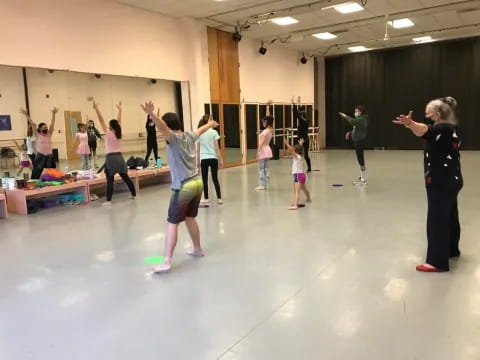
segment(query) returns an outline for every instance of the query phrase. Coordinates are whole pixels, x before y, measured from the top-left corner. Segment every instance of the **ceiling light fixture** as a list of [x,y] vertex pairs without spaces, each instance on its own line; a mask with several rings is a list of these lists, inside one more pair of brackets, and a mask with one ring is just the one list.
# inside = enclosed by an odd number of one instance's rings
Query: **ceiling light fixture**
[[295,24],[299,22],[297,19],[290,17],[277,17],[279,18],[274,18],[269,21],[271,21],[276,24],[278,25],[285,26]]
[[234,33],[233,32],[232,37],[233,41],[238,42],[240,42],[242,38],[242,36],[238,27],[236,25]]
[[364,46],[352,46],[354,47],[349,47],[348,50],[352,52],[361,52],[369,50],[369,49]]
[[390,21],[389,20],[388,24],[397,29],[412,27],[415,25],[410,19],[406,18],[402,19],[401,19]]
[[303,53],[301,58],[300,61],[301,63],[305,65],[306,63],[307,65],[308,60],[306,56],[305,57],[305,53]]
[[322,8],[322,10],[326,10],[332,8],[333,8],[338,12],[342,13],[343,14],[347,14],[361,11],[365,10],[363,6],[356,2],[349,2],[341,4],[332,6],[331,6],[324,8]]
[[264,42],[262,41],[261,45],[258,51],[259,54],[264,55],[266,54],[267,50],[268,49],[264,47]]
[[322,40],[331,40],[337,38],[337,35],[328,32],[324,32],[322,33],[317,33],[312,35],[312,36]]
[[421,37],[416,37],[412,39],[414,42],[418,43],[422,43],[434,41],[433,40],[431,36],[423,36]]

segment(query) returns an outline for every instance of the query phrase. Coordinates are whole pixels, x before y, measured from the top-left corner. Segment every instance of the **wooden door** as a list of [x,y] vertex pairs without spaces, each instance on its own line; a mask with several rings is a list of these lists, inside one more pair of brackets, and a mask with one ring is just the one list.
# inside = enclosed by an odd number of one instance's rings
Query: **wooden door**
[[74,138],[77,131],[77,125],[82,122],[81,112],[77,111],[64,111],[65,127],[65,138],[66,148],[67,160],[74,160],[80,158],[76,153],[76,148],[74,148]]

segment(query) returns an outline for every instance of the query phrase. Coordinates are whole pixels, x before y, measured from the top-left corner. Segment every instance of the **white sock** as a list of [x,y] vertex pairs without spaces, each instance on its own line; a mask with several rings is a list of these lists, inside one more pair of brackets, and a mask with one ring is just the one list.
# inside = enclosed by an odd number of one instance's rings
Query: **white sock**
[[364,180],[366,179],[365,175],[365,171],[361,170],[360,173],[360,178]]

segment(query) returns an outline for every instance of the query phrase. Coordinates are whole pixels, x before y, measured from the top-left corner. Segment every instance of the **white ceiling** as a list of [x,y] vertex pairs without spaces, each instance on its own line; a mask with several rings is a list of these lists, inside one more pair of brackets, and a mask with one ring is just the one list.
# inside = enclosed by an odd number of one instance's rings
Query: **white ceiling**
[[[243,36],[267,42],[276,39],[277,44],[315,55],[323,54],[329,56],[348,52],[350,46],[363,45],[369,48],[385,48],[412,44],[412,38],[430,34],[435,40],[440,40],[480,35],[480,0],[368,0],[364,11],[350,14],[341,14],[332,9],[322,10],[322,8],[355,0],[226,0],[222,1],[212,0],[116,0],[123,3],[174,17],[192,17],[210,26],[227,31],[233,31],[236,24],[250,24],[250,29],[243,31]],[[389,20],[409,17],[416,26],[400,30],[388,27],[389,39],[385,41],[387,14]],[[281,16],[291,16],[300,21],[296,25],[280,26],[264,20]],[[326,41],[313,38],[312,34],[319,32],[331,32],[336,34],[338,38]]]

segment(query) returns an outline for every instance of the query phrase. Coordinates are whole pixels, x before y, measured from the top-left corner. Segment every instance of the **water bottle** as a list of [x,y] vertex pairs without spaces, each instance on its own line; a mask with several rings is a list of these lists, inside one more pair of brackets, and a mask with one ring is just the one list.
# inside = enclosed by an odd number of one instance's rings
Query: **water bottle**
[[161,168],[162,166],[162,162],[160,156],[159,158],[158,156],[157,161],[156,163],[158,168]]

